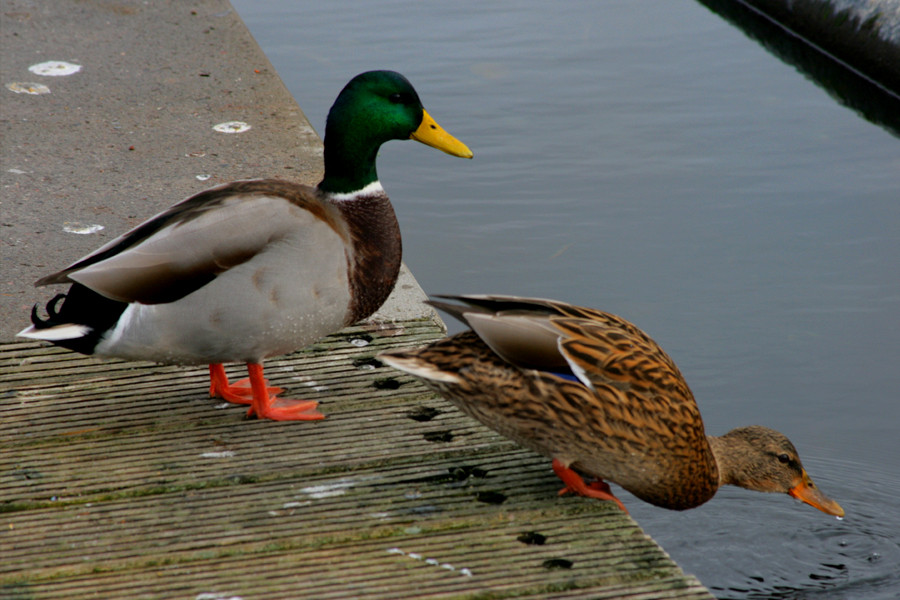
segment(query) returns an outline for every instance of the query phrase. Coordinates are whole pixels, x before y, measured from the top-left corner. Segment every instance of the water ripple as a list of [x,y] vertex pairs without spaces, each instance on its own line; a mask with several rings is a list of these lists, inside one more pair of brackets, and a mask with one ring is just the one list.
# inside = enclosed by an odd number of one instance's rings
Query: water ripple
[[806,461],[807,467],[824,490],[841,503],[848,515],[842,520],[832,519],[808,507],[778,495],[762,495],[726,487],[712,501],[697,509],[676,515],[632,502],[628,504],[637,520],[687,572],[696,575],[720,600],[811,599],[895,600],[900,586],[900,535],[900,479],[878,468],[850,461],[812,458]]

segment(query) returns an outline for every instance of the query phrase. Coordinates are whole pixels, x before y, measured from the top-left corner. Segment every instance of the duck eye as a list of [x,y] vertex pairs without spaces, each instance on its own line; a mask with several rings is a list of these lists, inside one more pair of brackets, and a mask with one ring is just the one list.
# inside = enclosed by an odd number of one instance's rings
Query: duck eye
[[412,103],[413,99],[412,95],[408,93],[393,93],[388,97],[389,101],[395,104],[408,104]]
[[782,454],[778,455],[778,461],[784,464],[790,462],[790,457],[786,454]]

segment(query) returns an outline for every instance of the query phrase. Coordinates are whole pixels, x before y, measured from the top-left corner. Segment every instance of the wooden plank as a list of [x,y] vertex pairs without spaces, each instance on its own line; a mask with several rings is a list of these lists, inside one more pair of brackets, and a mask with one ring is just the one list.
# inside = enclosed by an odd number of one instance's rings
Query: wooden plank
[[383,348],[418,344],[442,334],[436,322],[426,319],[389,326],[362,325],[344,330],[308,350],[267,362],[267,376],[290,393],[321,401],[327,420],[310,423],[280,423],[243,419],[244,409],[206,397],[207,370],[101,360],[31,343],[0,344],[0,596],[15,598],[217,598],[578,597],[588,592],[595,598],[711,598],[697,580],[684,574],[638,526],[610,503],[556,495],[560,486],[546,461],[473,422],[407,376],[379,365],[373,356]]

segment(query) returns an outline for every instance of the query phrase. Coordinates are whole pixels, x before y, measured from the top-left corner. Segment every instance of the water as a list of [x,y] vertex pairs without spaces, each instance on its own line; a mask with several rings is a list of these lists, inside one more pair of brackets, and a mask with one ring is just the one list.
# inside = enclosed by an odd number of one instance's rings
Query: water
[[434,119],[475,151],[474,161],[455,159],[415,143],[390,143],[381,150],[378,173],[396,208],[404,235],[405,261],[429,293],[493,292],[551,297],[620,313],[648,331],[677,361],[696,394],[709,432],[719,435],[736,426],[757,423],[783,430],[795,442],[815,482],[848,510],[842,522],[782,497],[726,488],[700,509],[675,514],[621,495],[637,520],[684,567],[722,598],[895,598],[900,590],[900,452],[897,447],[900,406],[900,139],[849,109],[696,1],[609,1],[600,3],[484,2],[314,2],[234,0],[234,4],[318,132],[338,91],[355,73],[376,68],[392,68],[409,76]]

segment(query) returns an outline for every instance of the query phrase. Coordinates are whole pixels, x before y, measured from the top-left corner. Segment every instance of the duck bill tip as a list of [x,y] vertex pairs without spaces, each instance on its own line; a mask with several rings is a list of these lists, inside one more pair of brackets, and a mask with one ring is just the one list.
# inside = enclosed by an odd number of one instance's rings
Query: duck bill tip
[[821,492],[807,478],[788,490],[788,494],[794,498],[799,500],[827,514],[838,517],[844,517],[845,513],[844,509],[836,502]]

